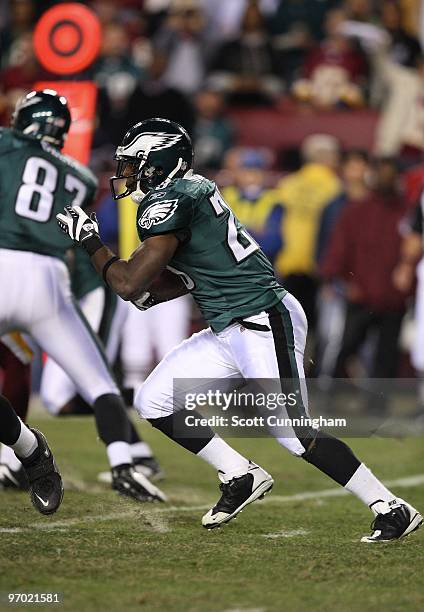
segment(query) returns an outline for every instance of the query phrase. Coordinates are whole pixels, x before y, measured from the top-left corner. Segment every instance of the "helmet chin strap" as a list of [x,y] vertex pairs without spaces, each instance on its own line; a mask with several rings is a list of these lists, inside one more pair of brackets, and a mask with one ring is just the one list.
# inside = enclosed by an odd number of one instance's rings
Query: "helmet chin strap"
[[[140,183],[140,178],[137,182],[137,189],[133,191],[130,195],[131,198],[134,203],[139,204],[140,204],[144,197],[145,197],[146,193],[142,191]],[[140,161],[140,166],[141,168],[147,159],[150,152],[150,147],[148,147],[143,153],[143,154]]]
[[[158,187],[160,189],[166,187],[171,181],[181,168],[184,162],[183,158],[179,158],[177,164],[174,169],[170,172],[168,176]],[[142,191],[140,185],[140,181],[137,181],[137,189],[130,194],[131,200],[137,204],[140,204],[144,197],[145,197],[146,193]]]
[[183,164],[184,163],[182,158],[180,157],[178,160],[177,164],[174,169],[170,172],[168,176],[159,186],[161,188],[166,187],[171,181],[175,175],[181,168]]
[[130,194],[130,196],[133,202],[139,205],[144,198],[146,194],[140,189],[137,189]]

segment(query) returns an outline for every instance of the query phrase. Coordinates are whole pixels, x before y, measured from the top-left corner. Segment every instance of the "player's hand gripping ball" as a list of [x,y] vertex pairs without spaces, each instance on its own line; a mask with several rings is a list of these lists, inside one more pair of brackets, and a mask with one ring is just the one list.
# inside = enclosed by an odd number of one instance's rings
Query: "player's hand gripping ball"
[[99,237],[99,230],[97,218],[94,212],[89,216],[78,206],[69,206],[65,207],[65,214],[58,214],[56,217],[59,228],[73,240],[79,244],[84,246],[84,242],[90,238]]

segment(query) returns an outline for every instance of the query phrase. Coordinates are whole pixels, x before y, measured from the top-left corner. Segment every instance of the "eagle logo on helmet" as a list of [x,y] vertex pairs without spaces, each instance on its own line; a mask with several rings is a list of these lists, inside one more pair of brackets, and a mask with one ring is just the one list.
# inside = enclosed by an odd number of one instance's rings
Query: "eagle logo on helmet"
[[177,208],[178,202],[177,198],[172,200],[164,200],[160,202],[155,202],[146,209],[141,216],[138,222],[139,226],[144,229],[150,229],[154,225],[161,224],[173,216]]
[[132,141],[129,144],[118,147],[117,152],[118,155],[133,155],[140,156],[147,152],[159,151],[160,150],[172,147],[182,138],[182,134],[171,134],[164,132],[144,132],[140,135],[139,135]]

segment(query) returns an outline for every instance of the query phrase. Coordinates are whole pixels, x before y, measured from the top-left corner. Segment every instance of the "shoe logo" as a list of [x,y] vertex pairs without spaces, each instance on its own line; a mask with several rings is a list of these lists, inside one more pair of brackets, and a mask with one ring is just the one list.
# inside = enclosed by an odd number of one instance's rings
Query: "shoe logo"
[[44,451],[44,455],[48,458],[50,455],[50,453],[48,449],[46,448]]
[[44,507],[48,507],[49,503],[49,501],[46,501],[42,499],[39,495],[35,493],[35,495],[40,501]]

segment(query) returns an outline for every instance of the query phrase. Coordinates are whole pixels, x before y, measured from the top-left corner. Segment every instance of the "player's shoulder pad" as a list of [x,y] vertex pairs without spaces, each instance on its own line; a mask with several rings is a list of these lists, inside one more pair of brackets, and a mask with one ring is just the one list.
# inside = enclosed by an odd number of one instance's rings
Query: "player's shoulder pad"
[[90,169],[75,159],[61,152],[44,141],[40,141],[43,150],[51,155],[66,166],[76,172],[81,180],[95,189],[98,184],[98,180]]
[[171,183],[175,192],[185,195],[193,199],[197,199],[214,191],[216,186],[214,182],[198,174],[194,174],[191,170],[184,177],[176,180]]

